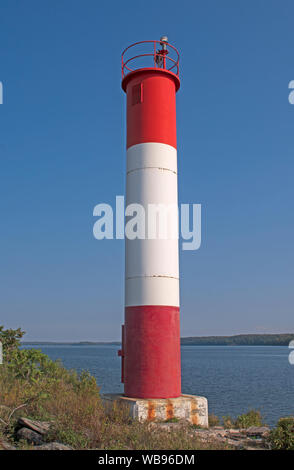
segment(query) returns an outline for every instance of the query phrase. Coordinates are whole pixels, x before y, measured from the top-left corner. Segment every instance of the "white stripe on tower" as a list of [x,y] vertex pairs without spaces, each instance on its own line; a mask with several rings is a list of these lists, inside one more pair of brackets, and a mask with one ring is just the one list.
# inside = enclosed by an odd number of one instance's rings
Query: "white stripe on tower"
[[[179,306],[179,268],[177,231],[175,238],[169,233],[169,239],[126,240],[126,269],[125,292],[125,306],[162,305]],[[148,204],[161,205],[171,209],[168,214],[169,230],[173,225],[178,231],[178,219],[177,212],[172,210],[173,206],[177,208],[177,152],[175,148],[167,144],[151,142],[134,145],[127,150],[127,164],[126,205],[134,203],[140,204],[144,207],[146,215],[146,235],[148,235]]]

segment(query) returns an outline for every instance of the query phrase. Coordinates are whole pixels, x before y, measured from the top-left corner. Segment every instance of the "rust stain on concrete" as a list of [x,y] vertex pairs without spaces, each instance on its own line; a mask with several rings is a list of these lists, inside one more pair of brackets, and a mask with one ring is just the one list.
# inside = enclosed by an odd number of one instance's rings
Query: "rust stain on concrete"
[[173,403],[169,400],[167,400],[166,409],[166,419],[169,420],[173,418],[174,418],[174,410]]
[[193,425],[199,425],[198,412],[197,402],[195,400],[191,399],[191,421]]
[[152,421],[155,420],[155,406],[153,402],[152,401],[148,401],[148,414],[147,419],[148,421]]

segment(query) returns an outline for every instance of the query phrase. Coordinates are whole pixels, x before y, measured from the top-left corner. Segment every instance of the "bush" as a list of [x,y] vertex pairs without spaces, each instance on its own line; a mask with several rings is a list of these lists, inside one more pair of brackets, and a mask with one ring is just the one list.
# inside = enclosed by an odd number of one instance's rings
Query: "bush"
[[239,429],[240,428],[247,428],[252,426],[256,426],[259,427],[263,425],[262,419],[260,411],[252,410],[250,410],[250,411],[244,414],[238,416],[234,423],[234,426]]
[[278,420],[277,427],[270,432],[269,441],[273,449],[278,450],[294,450],[294,417],[285,417]]
[[244,414],[238,416],[235,420],[230,416],[224,416],[222,417],[223,425],[226,429],[232,428],[239,429],[243,429],[248,428],[252,426],[256,426],[258,427],[263,426],[262,417],[260,412],[255,410],[250,410],[250,411]]
[[3,357],[4,361],[9,361],[11,353],[17,349],[20,345],[20,340],[24,335],[26,333],[19,328],[15,330],[10,329],[4,330],[4,326],[0,326],[0,341],[2,342],[3,350]]

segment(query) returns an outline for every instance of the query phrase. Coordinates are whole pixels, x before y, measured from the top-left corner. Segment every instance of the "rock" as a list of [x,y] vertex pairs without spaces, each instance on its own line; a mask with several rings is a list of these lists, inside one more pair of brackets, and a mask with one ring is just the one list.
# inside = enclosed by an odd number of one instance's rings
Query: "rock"
[[224,437],[225,436],[227,435],[227,430],[223,429],[219,429],[215,431],[215,435]]
[[43,435],[47,434],[52,424],[51,422],[38,421],[29,419],[24,417],[20,417],[18,420],[18,423],[20,426],[28,428],[42,435]]
[[268,427],[254,427],[247,429],[225,429],[222,427],[212,427],[208,429],[193,429],[193,435],[203,442],[217,442],[228,445],[232,448],[239,450],[250,450],[255,449],[264,450],[268,448],[266,440],[266,436],[269,431]]
[[253,426],[246,429],[245,432],[247,436],[260,437],[264,437],[268,435],[270,431],[270,430],[267,426],[259,427]]
[[257,449],[265,448],[265,443],[263,439],[254,439],[248,438],[245,440],[246,446],[258,448]]
[[20,429],[19,429],[16,434],[18,439],[23,439],[27,441],[29,443],[37,445],[43,444],[43,440],[41,435],[38,433],[30,429],[24,427]]
[[[233,449],[240,450],[266,450],[270,448],[266,438],[270,430],[267,426],[259,427],[251,427],[247,429],[226,429],[220,425],[208,428],[189,428],[189,435],[191,438],[196,437],[201,442],[220,444],[229,446]],[[170,431],[174,427],[179,428],[180,423],[149,423],[150,429],[157,427]]]
[[208,430],[204,429],[195,429],[194,432],[198,437],[207,439],[211,438],[213,439],[226,436],[227,432],[226,430],[222,429],[217,429],[213,428]]
[[242,435],[242,430],[238,429],[229,429],[225,430],[228,431],[226,432],[232,435]]
[[57,442],[53,442],[45,444],[36,446],[34,449],[35,450],[72,450],[72,448],[61,443]]
[[247,436],[245,436],[240,432],[231,432],[234,430],[229,430],[228,434],[227,432],[227,437],[231,439],[237,440],[241,439],[245,439],[243,438]]
[[226,439],[226,443],[232,447],[233,447],[238,450],[243,450],[245,446],[245,445],[244,441],[240,440],[238,440]]

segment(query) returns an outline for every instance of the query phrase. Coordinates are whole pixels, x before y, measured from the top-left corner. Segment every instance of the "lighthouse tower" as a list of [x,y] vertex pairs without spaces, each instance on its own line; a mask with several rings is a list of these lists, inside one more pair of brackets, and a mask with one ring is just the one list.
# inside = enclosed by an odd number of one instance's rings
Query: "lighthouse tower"
[[[177,49],[168,43],[168,39],[165,35],[158,41],[145,41],[136,43],[125,49],[122,55],[122,88],[126,94],[127,122],[126,209],[139,204],[145,210],[145,236],[140,235],[125,239],[125,320],[122,329],[122,347],[120,351],[124,389],[124,395],[119,398],[129,405],[132,415],[141,419],[169,419],[175,417],[187,419],[195,424],[207,426],[207,400],[202,397],[181,394],[181,376],[179,298],[178,206],[177,147],[176,122],[176,94],[180,87],[179,70],[179,55]],[[166,222],[169,229],[162,238],[157,230],[151,230],[150,205],[159,210],[159,217],[166,215]],[[109,401],[116,398],[108,394]]]
[[[158,231],[152,240],[148,238],[148,206],[153,203],[171,218],[170,223],[177,226],[177,212],[172,210],[167,214],[168,209],[178,205],[177,170],[176,105],[176,93],[180,86],[178,52],[168,44],[165,36],[159,41],[152,42],[152,67],[139,68],[131,71],[136,60],[123,61],[130,48],[123,52],[122,73],[122,86],[127,98],[127,131],[126,206],[133,204],[140,204],[144,207],[146,216],[146,239],[126,239],[125,250],[125,322],[122,341],[124,391],[126,396],[144,398],[172,398],[181,396],[180,346],[178,238],[167,235],[167,239],[160,239]],[[170,50],[175,54],[175,60],[169,55]],[[150,43],[139,43],[142,47]]]

